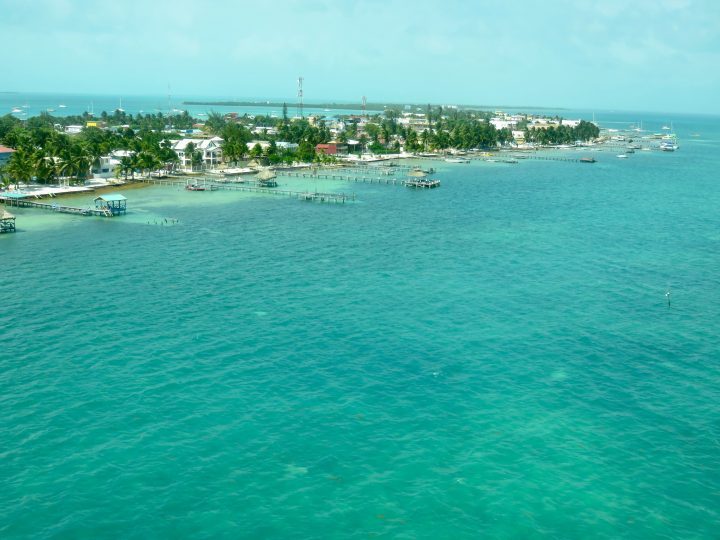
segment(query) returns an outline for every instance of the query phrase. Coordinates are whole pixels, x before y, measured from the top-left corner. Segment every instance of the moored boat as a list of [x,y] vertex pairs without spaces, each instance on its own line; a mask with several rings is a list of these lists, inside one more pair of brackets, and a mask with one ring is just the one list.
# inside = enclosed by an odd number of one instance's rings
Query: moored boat
[[597,161],[592,157],[581,157],[579,161],[583,163],[594,163]]

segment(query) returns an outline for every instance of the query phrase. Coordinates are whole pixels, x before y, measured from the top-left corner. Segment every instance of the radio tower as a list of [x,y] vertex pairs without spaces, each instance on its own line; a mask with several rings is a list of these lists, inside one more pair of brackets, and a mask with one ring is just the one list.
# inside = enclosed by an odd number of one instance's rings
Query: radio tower
[[362,98],[362,115],[365,117],[367,117],[366,110],[366,96],[363,95]]
[[298,87],[297,98],[298,96],[297,111],[298,115],[302,118],[304,118],[303,105],[303,90],[302,86],[303,82],[303,78],[301,75],[298,79]]

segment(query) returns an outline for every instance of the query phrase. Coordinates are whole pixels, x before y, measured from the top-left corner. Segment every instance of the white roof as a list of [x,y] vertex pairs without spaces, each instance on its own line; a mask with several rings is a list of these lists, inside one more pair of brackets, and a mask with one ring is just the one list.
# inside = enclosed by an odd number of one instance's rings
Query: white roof
[[219,137],[214,137],[210,139],[192,139],[188,138],[182,139],[174,143],[172,149],[178,151],[184,151],[187,146],[191,143],[195,144],[196,149],[207,150],[219,147],[223,141],[223,139]]

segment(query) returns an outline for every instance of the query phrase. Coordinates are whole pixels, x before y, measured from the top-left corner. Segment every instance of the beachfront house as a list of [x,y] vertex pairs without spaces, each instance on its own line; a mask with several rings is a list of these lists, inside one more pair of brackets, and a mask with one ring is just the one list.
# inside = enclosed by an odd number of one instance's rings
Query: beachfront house
[[212,168],[222,162],[222,147],[223,139],[219,137],[214,137],[209,139],[197,139],[185,138],[175,142],[172,147],[178,156],[180,163],[180,168],[186,170],[192,169],[192,154],[187,150],[191,142],[194,146],[194,151],[200,153],[203,166]]
[[116,150],[109,154],[100,157],[96,163],[94,163],[91,170],[94,178],[101,178],[106,179],[115,177],[117,168],[121,163],[121,159],[124,157],[131,157],[134,153],[128,150]]

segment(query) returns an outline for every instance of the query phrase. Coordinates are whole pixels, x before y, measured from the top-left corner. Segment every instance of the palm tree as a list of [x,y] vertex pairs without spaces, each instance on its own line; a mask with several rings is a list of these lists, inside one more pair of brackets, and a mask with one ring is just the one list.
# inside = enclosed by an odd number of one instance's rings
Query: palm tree
[[40,183],[52,183],[55,179],[56,171],[53,158],[46,155],[45,151],[38,149],[33,155],[33,163],[35,171],[35,175]]
[[125,182],[127,181],[129,172],[130,174],[131,172],[134,179],[134,164],[132,156],[124,156],[120,158],[120,163],[117,168],[120,173],[124,175]]
[[193,160],[193,156],[195,152],[196,147],[195,143],[191,142],[187,144],[184,150],[183,166],[186,166],[188,161],[190,161],[191,169],[192,171]]
[[23,147],[19,147],[11,156],[6,167],[6,171],[15,182],[15,188],[18,189],[20,182],[29,183],[32,178],[34,169],[32,155],[28,150]]
[[191,159],[192,169],[194,170],[196,166],[201,167],[203,163],[203,154],[200,150],[195,150],[192,154]]
[[12,181],[6,169],[6,165],[0,165],[0,186],[4,189],[6,189],[12,182]]
[[83,181],[87,178],[92,162],[92,156],[86,145],[81,143],[77,143],[70,148],[69,157],[69,165],[72,172],[75,175],[77,182]]
[[424,129],[426,130],[423,130],[420,137],[423,144],[424,151],[426,152],[428,148],[428,144],[430,139],[430,134],[429,129]]

